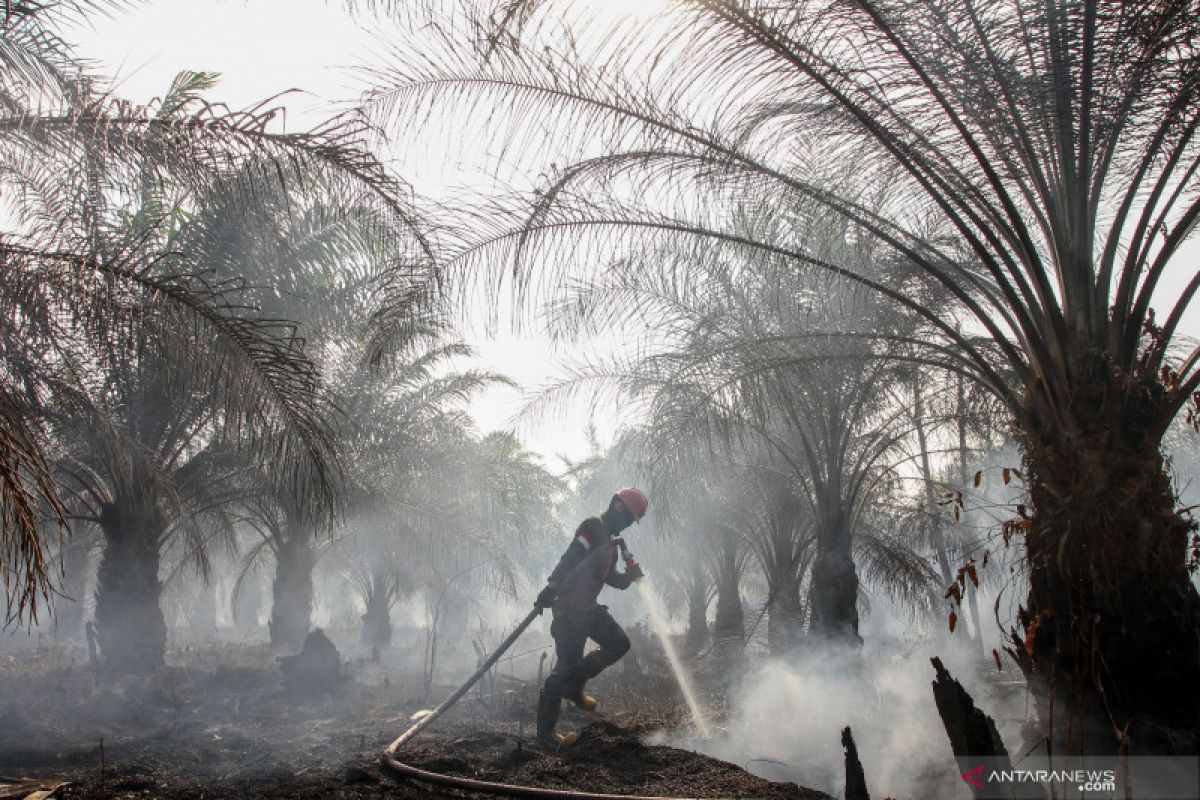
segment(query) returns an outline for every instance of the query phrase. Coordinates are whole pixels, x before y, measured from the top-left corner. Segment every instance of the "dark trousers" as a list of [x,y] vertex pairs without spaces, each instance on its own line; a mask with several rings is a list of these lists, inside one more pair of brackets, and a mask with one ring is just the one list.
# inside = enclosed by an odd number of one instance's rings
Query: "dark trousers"
[[[583,610],[564,608],[556,609],[551,627],[556,649],[556,664],[545,684],[544,693],[573,700],[580,694],[586,681],[620,659],[630,649],[630,640],[624,631],[610,615],[606,606],[599,605],[591,609]],[[586,642],[590,637],[598,646],[584,658],[583,652]]]

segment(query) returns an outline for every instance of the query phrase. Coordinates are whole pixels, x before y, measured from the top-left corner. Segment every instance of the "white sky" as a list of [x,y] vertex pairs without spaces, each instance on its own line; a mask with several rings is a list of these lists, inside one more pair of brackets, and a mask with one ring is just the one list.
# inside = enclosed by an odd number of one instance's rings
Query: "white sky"
[[[371,17],[353,18],[337,0],[158,0],[108,18],[99,17],[66,33],[78,46],[81,55],[94,61],[100,73],[117,77],[117,94],[140,103],[162,94],[175,74],[184,69],[220,72],[223,78],[212,96],[233,108],[245,107],[291,89],[306,90],[287,98],[289,130],[304,129],[331,115],[337,102],[353,101],[362,86],[351,67],[367,63],[379,47],[367,26]],[[486,368],[507,374],[529,390],[544,384],[554,375],[554,364],[565,356],[553,353],[541,336],[506,333],[487,340],[477,331],[470,334]],[[517,428],[530,449],[544,455],[551,466],[558,466],[557,454],[578,458],[586,452],[585,428],[590,418],[582,409],[569,417],[535,424],[527,422]],[[505,389],[488,392],[474,403],[471,410],[484,431],[513,427],[513,418],[524,403],[520,393]],[[449,160],[438,156],[427,163],[406,159],[404,176],[420,191],[432,192],[455,179],[445,174]],[[562,0],[566,2],[593,3],[611,13],[649,14],[661,9],[668,0]],[[1165,281],[1164,292],[1173,292],[1195,272],[1200,255],[1200,242],[1194,242],[1176,272]],[[1191,336],[1200,335],[1200,307],[1193,307],[1182,329]],[[614,415],[602,411],[596,420],[603,440],[612,434]]]

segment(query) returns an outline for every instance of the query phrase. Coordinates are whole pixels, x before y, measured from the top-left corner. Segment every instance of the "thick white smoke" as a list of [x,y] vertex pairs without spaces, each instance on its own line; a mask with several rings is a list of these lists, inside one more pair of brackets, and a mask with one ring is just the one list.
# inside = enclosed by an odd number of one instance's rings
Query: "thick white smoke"
[[901,652],[864,652],[861,658],[825,652],[768,660],[750,668],[730,690],[728,719],[707,742],[686,731],[662,732],[655,741],[700,751],[730,761],[768,779],[792,781],[840,797],[844,790],[844,757],[840,737],[842,727],[851,726],[872,796],[902,798],[970,798],[970,792],[957,773],[950,746],[934,704],[931,688],[934,673],[928,657],[938,654],[986,713],[993,715],[1010,750],[1019,746],[1019,728],[1026,712],[1021,690],[1002,686],[1007,673],[990,682],[979,678],[986,666],[975,657],[934,652],[934,642]]

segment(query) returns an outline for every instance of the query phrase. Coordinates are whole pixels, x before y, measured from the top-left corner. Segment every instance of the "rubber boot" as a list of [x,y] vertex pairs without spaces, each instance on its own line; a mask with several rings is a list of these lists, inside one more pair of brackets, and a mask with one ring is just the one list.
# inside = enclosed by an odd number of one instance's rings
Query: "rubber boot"
[[590,712],[595,711],[598,706],[598,700],[594,697],[584,692],[584,685],[586,678],[581,676],[572,684],[567,698],[579,708],[585,711]]
[[561,707],[561,698],[556,695],[543,691],[539,695],[536,720],[537,730],[537,738],[543,744],[551,748],[556,749],[569,746],[575,742],[577,737],[576,733],[560,734],[555,730]]
[[570,686],[570,692],[567,696],[576,706],[585,711],[592,712],[598,707],[598,700],[594,697],[585,693],[584,688],[587,681],[600,673],[606,666],[599,658],[594,651],[583,659],[575,676]]

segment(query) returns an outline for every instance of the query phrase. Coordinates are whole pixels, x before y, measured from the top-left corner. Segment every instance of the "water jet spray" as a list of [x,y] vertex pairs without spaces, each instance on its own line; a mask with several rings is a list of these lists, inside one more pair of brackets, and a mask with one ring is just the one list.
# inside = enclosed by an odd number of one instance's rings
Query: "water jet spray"
[[[697,699],[689,676],[671,637],[657,596],[648,586],[647,578],[643,575],[635,581],[639,593],[650,617],[651,623],[663,647],[672,671],[691,713],[694,724],[703,739],[708,739],[712,733]],[[640,574],[640,568],[623,540],[618,540],[627,568],[635,570]]]

